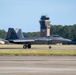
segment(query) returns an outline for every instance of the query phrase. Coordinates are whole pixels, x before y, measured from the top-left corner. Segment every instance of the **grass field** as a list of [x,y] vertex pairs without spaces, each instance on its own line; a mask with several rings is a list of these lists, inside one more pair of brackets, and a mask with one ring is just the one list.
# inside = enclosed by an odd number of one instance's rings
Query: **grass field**
[[32,45],[32,48],[30,49],[25,49],[21,48],[24,46],[22,45],[0,45],[0,53],[1,57],[3,55],[11,55],[20,56],[18,55],[25,56],[45,56],[43,55],[48,56],[54,55],[57,56],[55,55],[60,56],[65,56],[63,55],[68,56],[76,56],[76,45],[50,45],[53,47],[50,49],[48,49],[48,45]]

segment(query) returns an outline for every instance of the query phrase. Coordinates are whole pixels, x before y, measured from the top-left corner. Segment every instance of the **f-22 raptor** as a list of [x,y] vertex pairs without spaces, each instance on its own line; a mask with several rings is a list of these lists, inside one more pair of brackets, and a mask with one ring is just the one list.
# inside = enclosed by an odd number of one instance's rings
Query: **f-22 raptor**
[[[24,38],[23,34],[20,28],[17,32],[17,29],[15,32],[14,28],[9,28],[8,31],[6,38],[7,41],[8,39],[9,43],[20,44],[24,44],[23,47],[24,49],[29,48],[30,49],[32,44],[46,44],[59,43],[66,43],[71,42],[71,40],[63,38],[59,36],[51,36],[45,37],[31,38],[24,37],[26,38]],[[51,46],[48,47],[51,48]]]

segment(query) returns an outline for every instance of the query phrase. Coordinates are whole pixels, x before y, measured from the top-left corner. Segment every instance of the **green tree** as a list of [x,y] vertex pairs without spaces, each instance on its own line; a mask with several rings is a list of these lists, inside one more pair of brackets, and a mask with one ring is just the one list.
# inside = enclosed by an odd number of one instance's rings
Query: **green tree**
[[0,38],[4,38],[3,39],[6,37],[6,31],[4,30],[0,30]]

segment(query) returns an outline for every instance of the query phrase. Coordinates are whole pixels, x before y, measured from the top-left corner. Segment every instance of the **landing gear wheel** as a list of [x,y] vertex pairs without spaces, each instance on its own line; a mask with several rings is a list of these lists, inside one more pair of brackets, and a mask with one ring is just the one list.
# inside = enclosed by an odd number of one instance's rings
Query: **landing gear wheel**
[[28,44],[28,48],[30,49],[31,48],[31,44]]
[[53,47],[49,46],[49,50],[50,49]]
[[26,43],[23,47],[25,50],[27,47]]
[[31,48],[31,44],[25,44],[23,47],[24,49],[29,48],[30,49]]

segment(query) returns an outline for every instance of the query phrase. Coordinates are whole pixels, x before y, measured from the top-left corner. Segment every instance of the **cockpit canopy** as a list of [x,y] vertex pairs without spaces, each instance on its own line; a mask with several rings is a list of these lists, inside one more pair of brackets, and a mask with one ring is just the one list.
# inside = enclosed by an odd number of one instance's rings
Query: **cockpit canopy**
[[52,37],[60,37],[62,36],[56,35],[52,35]]

